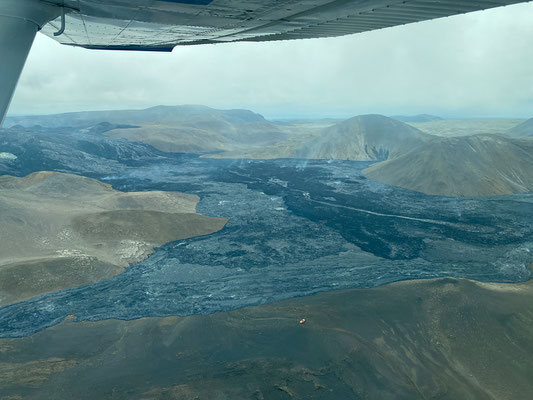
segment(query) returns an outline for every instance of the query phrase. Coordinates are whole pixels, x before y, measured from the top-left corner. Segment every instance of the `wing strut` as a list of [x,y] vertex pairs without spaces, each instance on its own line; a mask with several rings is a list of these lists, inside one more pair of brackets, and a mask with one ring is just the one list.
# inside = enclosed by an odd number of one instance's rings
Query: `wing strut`
[[65,7],[61,7],[61,26],[59,30],[58,31],[53,33],[54,36],[56,37],[62,35],[64,32],[66,27],[65,14]]
[[59,16],[60,8],[56,6],[37,0],[0,0],[0,122],[1,126],[10,103],[19,78],[37,32],[43,25]]

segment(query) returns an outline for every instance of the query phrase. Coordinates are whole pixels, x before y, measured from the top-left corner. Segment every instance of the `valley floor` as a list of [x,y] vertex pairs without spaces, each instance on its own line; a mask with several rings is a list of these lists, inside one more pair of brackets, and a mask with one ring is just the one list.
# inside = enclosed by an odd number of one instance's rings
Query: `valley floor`
[[[194,154],[164,154],[148,146],[93,133],[64,131],[53,133],[16,132],[1,150],[14,156],[0,158],[1,174],[21,176],[46,169],[99,179],[118,202],[93,202],[93,188],[83,204],[92,204],[90,219],[85,211],[61,222],[52,236],[45,228],[41,236],[61,239],[64,226],[80,235],[73,243],[101,254],[102,244],[142,237],[155,238],[167,225],[168,233],[150,245],[151,256],[125,262],[144,260],[103,281],[67,282],[70,260],[54,246],[44,249],[67,264],[60,267],[39,262],[38,267],[4,262],[4,272],[35,271],[29,275],[0,279],[0,291],[17,294],[0,308],[0,400],[65,399],[507,399],[529,399],[533,386],[533,285],[531,269],[533,242],[533,194],[471,198],[431,196],[383,184],[362,175],[372,162],[288,159],[272,160],[225,160],[200,158]],[[14,228],[5,230],[0,253],[26,254],[34,239],[22,241],[12,233],[27,221],[59,220],[48,212],[32,218],[44,205],[41,191],[32,201],[29,214],[21,213],[21,204],[31,195],[25,188],[9,201],[11,212],[0,214]],[[131,215],[139,198],[157,193],[162,205],[170,192],[191,193],[185,214],[176,215],[175,202],[170,208],[141,210],[146,218]],[[23,295],[12,283],[37,282],[45,276],[40,268],[59,271],[64,285]],[[78,187],[68,184],[47,186],[49,209],[58,203],[66,188]],[[42,247],[35,248],[33,256],[43,258]],[[64,198],[56,214],[64,218]],[[188,230],[203,226],[202,232]],[[184,223],[182,227],[169,213]]]

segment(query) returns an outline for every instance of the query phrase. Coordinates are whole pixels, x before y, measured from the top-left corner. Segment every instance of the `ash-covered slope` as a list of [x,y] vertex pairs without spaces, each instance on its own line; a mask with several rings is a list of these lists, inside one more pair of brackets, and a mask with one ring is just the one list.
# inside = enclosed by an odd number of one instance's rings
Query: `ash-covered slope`
[[18,125],[28,127],[37,125],[48,128],[71,127],[77,129],[83,129],[89,133],[105,130],[109,136],[147,143],[163,151],[178,152],[201,152],[237,149],[244,146],[270,145],[286,138],[286,133],[260,115],[248,110],[218,110],[204,106],[185,105],[181,106],[157,106],[142,110],[125,110],[81,112],[42,116],[8,117],[4,126],[10,127]]
[[510,136],[517,137],[522,137],[526,138],[529,137],[533,138],[533,118],[531,118],[511,129],[507,132]]
[[401,155],[433,139],[433,136],[424,133],[416,128],[397,120],[380,115],[372,114],[357,116],[317,132],[290,138],[275,145],[242,152],[230,152],[218,154],[214,157],[229,158],[293,158],[316,159],[333,159],[362,161],[383,160]]
[[221,229],[225,225],[226,219],[206,217],[195,213],[198,196],[171,192],[154,191],[125,193],[112,189],[110,185],[88,178],[75,175],[52,172],[37,172],[22,178],[4,175],[0,179],[0,306],[52,291],[96,282],[122,272],[126,266],[144,259],[154,248],[171,241],[212,233]]
[[373,165],[365,171],[366,175],[381,182],[429,194],[452,196],[485,196],[533,192],[533,142],[526,140],[520,140],[494,135],[474,135],[476,136],[445,138],[437,139],[395,159]]
[[533,317],[531,311],[533,284],[485,284],[447,278],[436,280],[404,282],[371,289],[336,291],[223,313],[186,317],[148,318],[132,321],[112,320],[76,323],[70,320],[29,337],[17,339],[0,339],[3,361],[0,365],[0,397],[8,399],[118,399],[287,399],[337,400],[342,399],[439,399],[443,400],[530,399],[533,388]]
[[381,115],[360,115],[325,129],[320,136],[307,141],[294,155],[299,158],[356,160],[362,161],[383,160],[396,157],[411,150],[432,139],[432,137],[404,123]]

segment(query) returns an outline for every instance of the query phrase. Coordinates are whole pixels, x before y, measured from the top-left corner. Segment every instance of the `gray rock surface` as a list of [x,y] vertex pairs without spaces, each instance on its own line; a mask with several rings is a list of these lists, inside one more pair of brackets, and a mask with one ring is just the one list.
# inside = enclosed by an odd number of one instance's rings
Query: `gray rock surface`
[[366,175],[383,183],[434,195],[453,196],[487,196],[517,193],[528,193],[533,191],[533,141],[512,139],[495,135],[476,135],[465,137],[443,138],[432,141],[397,158],[373,165],[364,171]]

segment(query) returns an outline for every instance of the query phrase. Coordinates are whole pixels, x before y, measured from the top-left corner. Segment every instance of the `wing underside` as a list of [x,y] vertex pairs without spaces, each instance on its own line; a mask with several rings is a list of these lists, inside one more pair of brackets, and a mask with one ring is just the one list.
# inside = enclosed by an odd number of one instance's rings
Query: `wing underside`
[[60,29],[61,24],[60,17],[43,27],[42,32],[64,44],[96,49],[171,51],[175,46],[240,41],[266,41],[338,36],[368,31],[516,3],[525,2],[513,0],[465,1],[459,0],[373,0],[306,0],[302,1],[288,0],[169,0],[165,1],[147,0],[55,0],[50,2],[64,6],[67,11],[65,32],[57,38],[52,34]]

